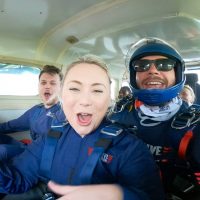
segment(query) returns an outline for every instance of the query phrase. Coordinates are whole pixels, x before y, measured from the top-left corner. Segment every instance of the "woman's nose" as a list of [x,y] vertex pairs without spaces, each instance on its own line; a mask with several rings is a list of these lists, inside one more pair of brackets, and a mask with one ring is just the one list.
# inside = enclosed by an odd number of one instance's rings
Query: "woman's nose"
[[90,106],[91,104],[91,95],[87,93],[85,93],[81,95],[80,101],[80,105],[86,106]]

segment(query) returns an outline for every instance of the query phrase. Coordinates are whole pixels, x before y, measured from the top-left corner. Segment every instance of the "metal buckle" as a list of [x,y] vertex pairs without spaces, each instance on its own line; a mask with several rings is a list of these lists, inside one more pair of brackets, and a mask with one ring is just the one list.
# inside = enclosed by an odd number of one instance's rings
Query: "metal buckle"
[[117,101],[115,105],[112,109],[113,114],[114,113],[118,113],[122,111],[123,111],[127,104],[131,103],[133,99],[131,99],[133,98],[128,96],[121,99],[122,100]]
[[56,199],[54,195],[52,194],[54,193],[49,192],[47,194],[46,192],[42,198],[42,200],[55,200]]
[[183,199],[178,197],[178,196],[171,194],[167,194],[166,200],[183,200]]
[[101,130],[101,133],[112,136],[117,136],[123,132],[123,129],[114,125],[110,125],[105,127]]
[[118,113],[124,110],[125,105],[119,105],[116,103],[117,104],[113,107],[112,112],[114,113]]
[[192,106],[185,112],[181,113],[174,117],[174,118],[171,124],[171,127],[177,129],[182,129],[190,126],[198,122],[199,120],[200,122],[200,108],[197,109],[196,107]]
[[195,117],[195,114],[193,113],[182,113],[177,116],[175,116],[171,124],[171,127],[177,129],[182,129],[190,126],[192,121]]

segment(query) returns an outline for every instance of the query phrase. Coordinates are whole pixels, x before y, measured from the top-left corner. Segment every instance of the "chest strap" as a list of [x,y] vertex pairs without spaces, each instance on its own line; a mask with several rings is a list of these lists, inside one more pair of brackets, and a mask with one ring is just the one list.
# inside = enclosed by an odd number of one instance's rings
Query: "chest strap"
[[61,132],[53,130],[50,130],[45,141],[44,149],[43,149],[41,162],[40,165],[40,170],[41,174],[47,178],[50,178],[50,173],[52,164],[55,151],[57,144],[58,141],[61,135]]
[[[50,175],[52,164],[54,157],[55,152],[58,141],[62,134],[63,130],[63,129],[66,125],[67,128],[68,121],[64,120],[58,120],[55,116],[52,120],[51,124],[51,128],[48,133],[45,142],[42,154],[40,166],[40,171],[44,178],[50,179]],[[68,127],[69,129],[69,126]]]
[[188,130],[185,134],[181,140],[180,144],[179,145],[178,154],[181,159],[185,159],[186,157],[186,155],[187,149],[191,140],[193,136],[193,134],[192,130]]
[[121,139],[123,129],[115,125],[105,126],[101,131],[100,138],[97,140],[94,146],[94,148],[91,155],[88,158],[85,164],[82,169],[80,174],[80,178],[81,184],[90,184],[96,166],[98,162],[98,161],[102,155],[110,146],[115,139]]

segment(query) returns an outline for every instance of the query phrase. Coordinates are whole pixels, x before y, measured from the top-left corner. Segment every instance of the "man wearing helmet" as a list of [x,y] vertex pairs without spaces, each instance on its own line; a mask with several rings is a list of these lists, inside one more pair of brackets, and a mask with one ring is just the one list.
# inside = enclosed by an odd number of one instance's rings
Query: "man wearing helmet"
[[107,117],[114,123],[119,123],[131,130],[146,143],[153,155],[160,168],[164,187],[166,191],[169,195],[168,199],[188,199],[192,200],[195,199],[196,192],[200,186],[200,155],[199,151],[200,141],[199,127],[200,115],[200,106],[194,105],[190,107],[178,96],[184,86],[185,80],[184,72],[185,66],[184,62],[179,53],[173,47],[161,40],[156,38],[146,38],[136,43],[130,51],[131,56],[128,56],[128,63],[130,74],[130,84],[135,100],[134,102],[126,104],[121,112],[113,112]]

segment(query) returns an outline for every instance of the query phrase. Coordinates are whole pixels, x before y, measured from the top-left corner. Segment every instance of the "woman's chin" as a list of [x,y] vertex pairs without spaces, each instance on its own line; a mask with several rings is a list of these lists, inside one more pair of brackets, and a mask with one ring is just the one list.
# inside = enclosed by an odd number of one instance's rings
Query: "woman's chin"
[[86,126],[83,126],[75,128],[75,130],[81,137],[85,137],[83,136],[87,135],[92,132],[93,129],[90,127]]

